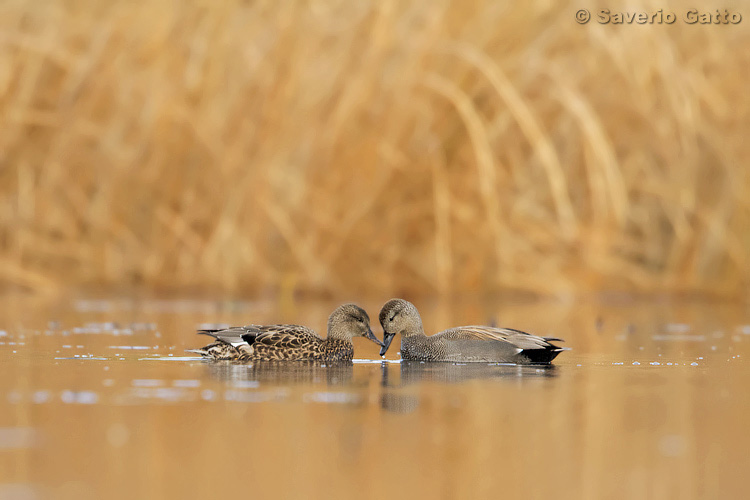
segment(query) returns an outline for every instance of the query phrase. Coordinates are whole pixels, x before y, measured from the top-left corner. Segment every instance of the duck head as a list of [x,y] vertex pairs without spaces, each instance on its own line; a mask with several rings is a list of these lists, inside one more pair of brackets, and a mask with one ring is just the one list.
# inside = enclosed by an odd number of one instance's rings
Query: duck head
[[369,317],[365,310],[352,303],[339,306],[329,317],[328,324],[328,337],[350,340],[356,336],[362,336],[381,346],[384,344],[374,335],[371,329]]
[[415,306],[411,303],[402,299],[390,299],[382,308],[379,315],[379,319],[384,333],[382,347],[379,355],[384,356],[388,349],[396,334],[400,333],[405,336],[413,334],[423,334],[423,330],[421,318]]

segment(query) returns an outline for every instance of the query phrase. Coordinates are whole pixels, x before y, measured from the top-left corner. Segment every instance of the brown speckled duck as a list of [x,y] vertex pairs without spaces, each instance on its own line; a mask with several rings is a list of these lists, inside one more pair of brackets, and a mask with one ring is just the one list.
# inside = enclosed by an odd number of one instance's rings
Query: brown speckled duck
[[363,309],[353,304],[344,304],[333,311],[328,320],[327,338],[323,339],[310,328],[297,325],[253,325],[216,330],[201,330],[197,333],[213,336],[217,341],[202,348],[190,351],[215,360],[260,361],[352,361],[354,352],[352,340],[354,336],[363,336],[382,346],[383,345],[371,331],[369,317]]
[[548,364],[564,349],[549,343],[563,339],[548,337],[540,337],[516,330],[483,326],[465,326],[448,329],[428,337],[424,332],[420,315],[414,305],[404,299],[391,299],[381,309],[379,319],[384,331],[383,345],[379,355],[384,356],[396,334],[401,333],[401,356],[403,360],[424,361],[472,362],[491,362],[525,364]]

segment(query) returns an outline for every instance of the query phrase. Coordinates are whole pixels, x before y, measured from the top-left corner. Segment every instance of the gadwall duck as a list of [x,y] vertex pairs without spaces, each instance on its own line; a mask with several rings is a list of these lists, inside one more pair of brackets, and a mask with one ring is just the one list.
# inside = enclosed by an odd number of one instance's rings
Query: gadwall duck
[[557,338],[536,336],[517,330],[484,326],[465,326],[448,329],[428,337],[424,332],[420,315],[414,305],[404,299],[392,299],[385,304],[380,312],[379,319],[384,331],[383,345],[379,355],[384,356],[396,334],[401,333],[401,356],[403,360],[424,361],[473,362],[493,362],[523,364],[548,364],[564,349],[549,342],[563,340]]
[[214,360],[258,361],[351,361],[353,357],[353,345],[352,340],[354,336],[363,336],[382,346],[382,342],[371,332],[369,316],[363,309],[353,304],[344,304],[333,311],[328,320],[327,338],[323,339],[310,328],[297,325],[253,325],[215,330],[201,330],[197,333],[215,337],[217,341],[202,348],[190,351]]

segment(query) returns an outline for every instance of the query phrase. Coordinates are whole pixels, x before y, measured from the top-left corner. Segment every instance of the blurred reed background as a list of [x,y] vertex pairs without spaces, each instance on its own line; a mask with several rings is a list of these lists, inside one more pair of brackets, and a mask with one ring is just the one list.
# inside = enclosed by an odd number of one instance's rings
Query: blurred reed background
[[[576,9],[617,8],[609,2],[437,2],[372,0],[301,2],[185,1],[113,2],[6,0],[0,3],[0,275],[2,288],[44,292],[94,286],[192,290],[262,295],[285,290],[322,294],[419,294],[511,291],[547,295],[606,290],[700,292],[730,296],[747,295],[750,274],[750,180],[748,174],[750,107],[750,10],[740,25],[609,26],[575,22]],[[629,2],[628,10],[672,9],[680,15],[688,8],[677,2]],[[701,8],[739,8],[740,2],[708,2]]]

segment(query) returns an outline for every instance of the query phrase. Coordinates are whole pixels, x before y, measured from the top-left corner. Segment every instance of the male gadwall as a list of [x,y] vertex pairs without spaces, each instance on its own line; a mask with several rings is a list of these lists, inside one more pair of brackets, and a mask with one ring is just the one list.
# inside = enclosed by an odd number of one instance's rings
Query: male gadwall
[[371,332],[369,316],[363,309],[353,304],[344,304],[333,311],[328,320],[327,338],[323,339],[309,328],[297,325],[253,325],[215,330],[201,330],[197,333],[213,336],[217,341],[202,348],[190,351],[215,360],[260,361],[349,361],[353,359],[353,347],[352,340],[354,336],[363,336],[382,346],[382,342]]
[[392,299],[385,304],[380,312],[379,319],[384,331],[383,345],[379,355],[384,356],[396,334],[402,333],[401,356],[403,360],[426,361],[476,362],[493,362],[523,364],[548,364],[564,349],[549,343],[563,339],[548,337],[540,337],[516,330],[483,326],[465,326],[448,329],[428,337],[424,332],[420,315],[414,305],[404,299]]

